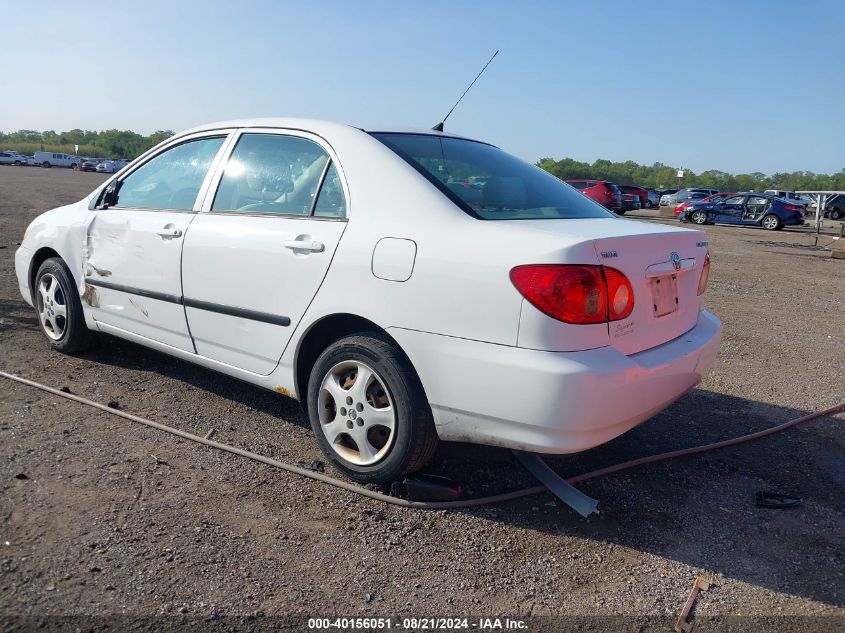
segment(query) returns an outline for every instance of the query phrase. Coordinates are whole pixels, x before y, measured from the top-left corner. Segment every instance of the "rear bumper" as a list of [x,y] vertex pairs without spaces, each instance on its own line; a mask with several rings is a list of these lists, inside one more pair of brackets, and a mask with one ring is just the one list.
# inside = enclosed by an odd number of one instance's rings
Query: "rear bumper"
[[721,333],[721,322],[709,312],[702,311],[695,327],[680,337],[647,351],[628,356],[608,347],[579,352],[548,352],[490,344],[400,329],[389,330],[410,357],[420,376],[433,411],[438,433],[443,440],[464,441],[546,453],[570,453],[585,450],[609,441],[661,411],[699,382],[714,362]]

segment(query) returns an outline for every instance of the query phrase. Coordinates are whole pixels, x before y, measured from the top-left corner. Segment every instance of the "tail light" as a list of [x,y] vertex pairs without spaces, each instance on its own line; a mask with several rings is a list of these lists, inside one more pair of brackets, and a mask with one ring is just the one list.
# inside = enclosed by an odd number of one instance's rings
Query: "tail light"
[[783,207],[788,211],[803,211],[803,207],[798,205],[787,204]]
[[699,281],[697,293],[700,296],[706,291],[709,279],[710,271],[710,266],[711,262],[710,258],[709,251],[708,251],[705,256],[701,274]]
[[519,292],[533,305],[543,313],[555,319],[571,324],[596,324],[628,318],[634,307],[633,289],[627,277],[616,269],[595,265],[539,264],[518,266],[511,270],[510,279]]

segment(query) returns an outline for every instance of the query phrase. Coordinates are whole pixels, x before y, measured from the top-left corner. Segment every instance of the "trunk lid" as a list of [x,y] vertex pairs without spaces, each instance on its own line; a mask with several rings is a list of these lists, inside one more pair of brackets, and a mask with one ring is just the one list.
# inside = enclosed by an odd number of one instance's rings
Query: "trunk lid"
[[618,270],[628,278],[633,288],[635,306],[632,313],[627,319],[609,322],[610,343],[621,352],[627,355],[650,349],[680,336],[695,326],[701,306],[701,297],[696,293],[707,249],[706,235],[697,231],[677,230],[671,231],[644,232],[595,239],[593,243],[600,263]]

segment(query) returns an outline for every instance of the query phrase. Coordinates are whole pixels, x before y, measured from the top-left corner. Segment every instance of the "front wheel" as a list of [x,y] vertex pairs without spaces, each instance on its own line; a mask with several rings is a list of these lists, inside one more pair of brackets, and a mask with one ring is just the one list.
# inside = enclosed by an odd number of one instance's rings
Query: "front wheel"
[[770,214],[765,216],[762,220],[762,227],[767,230],[777,230],[781,228],[781,220],[776,215]]
[[835,220],[839,219],[841,215],[841,212],[837,209],[835,208],[831,210],[829,215],[830,219]]
[[707,220],[707,214],[702,211],[696,211],[690,215],[690,220],[695,224],[702,225],[706,224]]
[[318,358],[311,372],[308,387],[308,411],[312,428],[323,452],[336,467],[351,478],[362,483],[387,483],[423,468],[434,455],[438,440],[430,408],[418,378],[409,361],[402,352],[387,336],[374,332],[345,337],[330,345]]
[[51,163],[49,161],[45,161],[42,163],[42,167],[45,168],[49,168],[51,167]]
[[73,282],[73,278],[66,264],[60,258],[49,258],[42,263],[36,275],[33,296],[40,326],[50,345],[55,349],[64,353],[70,353],[82,351],[90,346],[94,334],[86,326],[79,295]]

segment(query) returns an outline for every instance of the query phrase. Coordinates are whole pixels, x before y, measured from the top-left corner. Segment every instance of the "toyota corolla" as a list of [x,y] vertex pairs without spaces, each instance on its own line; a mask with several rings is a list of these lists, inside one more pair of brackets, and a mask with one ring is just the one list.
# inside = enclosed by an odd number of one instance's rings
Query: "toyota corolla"
[[486,143],[444,133],[371,130],[312,120],[268,119],[235,121],[196,128],[167,140],[119,171],[84,200],[46,212],[29,225],[15,259],[21,294],[34,307],[47,342],[61,353],[84,351],[97,331],[117,336],[301,400],[325,455],[344,473],[361,482],[389,481],[425,467],[440,440],[465,441],[547,453],[573,453],[604,443],[656,414],[701,380],[716,356],[721,325],[702,303],[711,266],[706,235],[694,229],[621,219],[555,177]]

